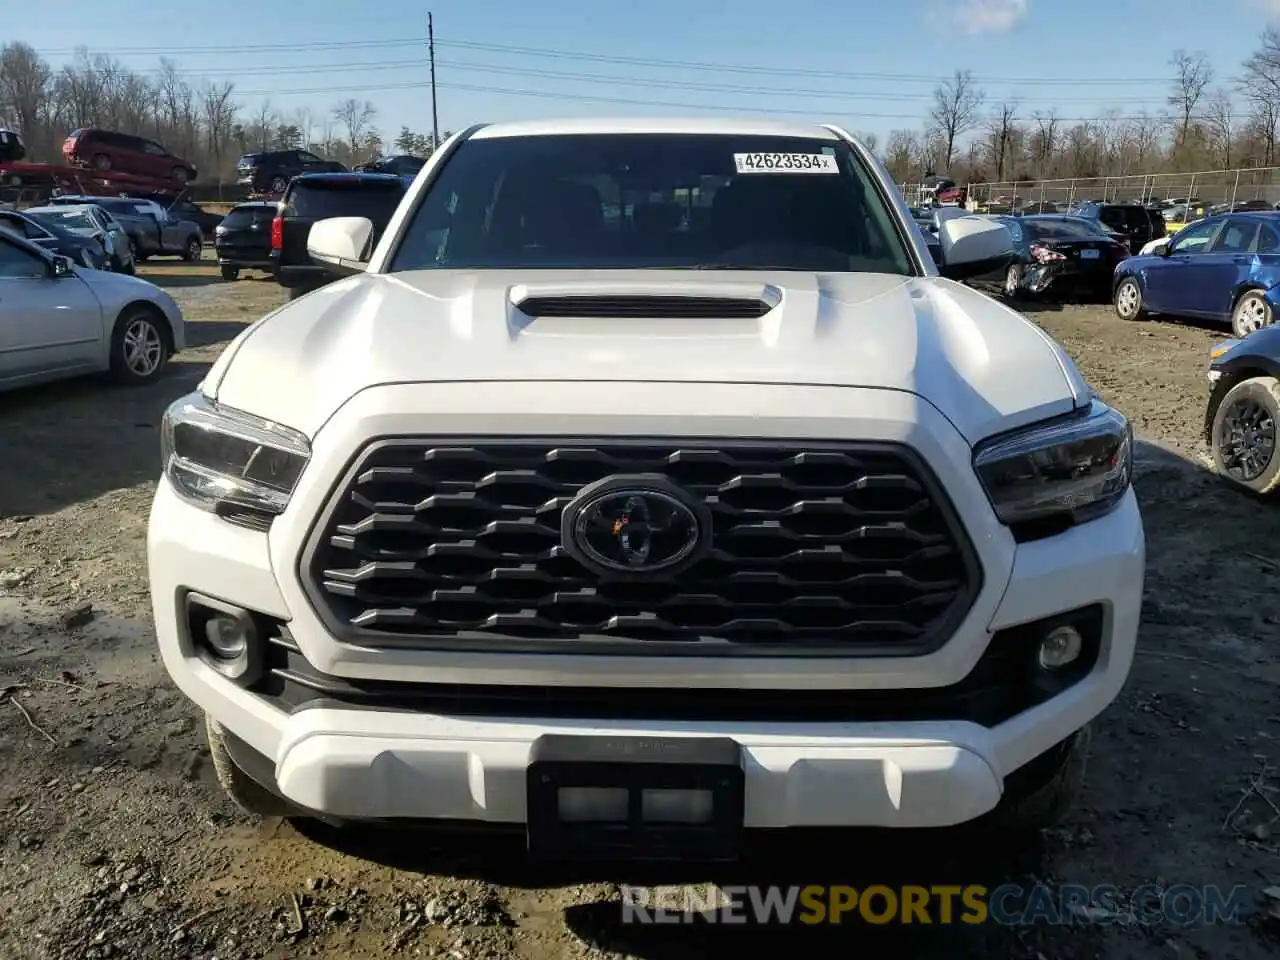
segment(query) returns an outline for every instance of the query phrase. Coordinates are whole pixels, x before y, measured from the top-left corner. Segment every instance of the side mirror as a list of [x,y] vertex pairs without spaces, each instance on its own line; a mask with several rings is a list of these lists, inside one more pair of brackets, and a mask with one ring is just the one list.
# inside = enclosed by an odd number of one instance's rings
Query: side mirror
[[49,264],[49,274],[54,279],[60,279],[73,275],[73,262],[70,258],[63,256],[54,256]]
[[984,218],[971,216],[959,216],[943,220],[939,225],[938,236],[944,266],[940,270],[943,276],[956,281],[1001,271],[1012,262],[1014,255],[1011,234],[1004,225]]
[[1170,256],[1173,251],[1173,245],[1172,241],[1167,241],[1160,244],[1152,251],[1156,256],[1165,257]]
[[317,221],[310,229],[307,242],[307,253],[314,261],[338,274],[347,275],[363,272],[367,268],[374,225],[369,219],[361,217],[335,217]]

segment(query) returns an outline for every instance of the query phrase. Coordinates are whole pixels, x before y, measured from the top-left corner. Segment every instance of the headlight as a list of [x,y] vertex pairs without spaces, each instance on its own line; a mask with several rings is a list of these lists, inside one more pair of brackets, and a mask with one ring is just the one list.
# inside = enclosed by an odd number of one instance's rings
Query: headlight
[[197,392],[176,400],[167,410],[162,421],[163,471],[181,498],[212,512],[238,508],[269,514],[282,513],[310,456],[308,439],[296,431],[243,412],[219,406]]
[[1009,526],[1054,519],[1070,524],[1091,520],[1113,509],[1129,488],[1132,474],[1133,442],[1132,426],[1122,414],[1095,399],[1086,410],[997,438],[979,446],[974,459],[974,466],[1000,520]]

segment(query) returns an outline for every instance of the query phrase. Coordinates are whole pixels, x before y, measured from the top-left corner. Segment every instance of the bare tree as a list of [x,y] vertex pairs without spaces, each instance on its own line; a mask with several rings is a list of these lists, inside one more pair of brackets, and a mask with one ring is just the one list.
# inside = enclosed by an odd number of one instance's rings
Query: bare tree
[[1175,70],[1172,90],[1167,101],[1174,112],[1179,127],[1174,149],[1184,146],[1187,142],[1197,107],[1202,101],[1206,91],[1213,79],[1214,71],[1203,53],[1189,53],[1181,49],[1176,51],[1169,63]]
[[870,151],[875,153],[878,145],[878,137],[874,132],[868,131],[858,131],[855,135],[858,140]]
[[974,84],[972,72],[968,70],[957,70],[951,78],[936,88],[933,93],[934,101],[928,117],[939,132],[944,146],[942,156],[944,170],[950,167],[958,137],[974,128],[980,122],[980,109],[986,95]]
[[350,98],[332,107],[333,118],[346,128],[348,143],[353,154],[359,153],[367,138],[368,129],[377,115],[377,108],[371,102]]
[[269,100],[263,100],[254,114],[252,136],[259,142],[261,151],[265,152],[270,149],[273,129],[277,115]]
[[1031,138],[1031,148],[1038,175],[1043,179],[1048,170],[1048,164],[1058,147],[1059,129],[1060,122],[1054,109],[1033,113],[1035,128]]
[[1146,167],[1150,159],[1159,149],[1162,121],[1144,111],[1129,119],[1130,139],[1136,164],[1142,168]]
[[915,130],[899,129],[889,133],[884,153],[884,162],[896,180],[900,183],[913,182],[913,178],[921,172],[916,165],[920,152],[920,136]]
[[986,123],[988,158],[995,168],[995,181],[1003,181],[1012,142],[1018,133],[1016,119],[1016,105],[1008,101],[1000,105],[999,110],[988,117]]
[[10,43],[0,47],[0,120],[14,125],[27,138],[33,149],[46,149],[52,145],[48,128],[47,93],[51,78],[51,69],[30,46],[22,43]]
[[1231,166],[1237,116],[1234,104],[1228,90],[1218,88],[1209,98],[1206,105],[1206,126],[1208,133],[1209,145],[1221,167],[1226,168]]
[[206,134],[208,149],[214,160],[216,169],[221,170],[224,149],[231,138],[236,106],[232,99],[234,88],[232,83],[227,82],[220,84],[206,84],[202,92],[201,102],[202,116]]
[[315,125],[314,113],[310,107],[304,106],[294,111],[292,118],[292,125],[296,126],[301,134],[301,146],[309,149],[312,142],[312,135]]
[[1267,165],[1274,163],[1276,158],[1277,124],[1280,119],[1280,30],[1270,26],[1261,35],[1259,48],[1246,59],[1238,87],[1250,104],[1249,126],[1254,136],[1261,141],[1262,150],[1260,159]]

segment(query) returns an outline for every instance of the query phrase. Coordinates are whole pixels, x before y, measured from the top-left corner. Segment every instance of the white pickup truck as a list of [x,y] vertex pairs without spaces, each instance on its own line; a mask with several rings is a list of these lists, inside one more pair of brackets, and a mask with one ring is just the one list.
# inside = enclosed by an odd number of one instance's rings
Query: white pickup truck
[[313,225],[310,255],[351,275],[291,302],[247,329],[164,419],[164,470],[150,518],[150,578],[161,655],[175,683],[207,713],[211,750],[224,787],[247,810],[333,819],[468,821],[523,827],[538,856],[732,858],[750,829],[827,826],[1040,828],[1067,810],[1083,768],[1090,722],[1116,698],[1130,669],[1142,598],[1145,535],[1130,480],[1133,434],[1125,417],[1098,402],[1062,348],[1021,315],[959,282],[1007,264],[1011,238],[999,223],[962,215],[939,224],[940,269],[885,170],[866,148],[838,127],[767,122],[632,119],[478,125],[455,136],[430,159],[373,250],[369,220],[347,216]]

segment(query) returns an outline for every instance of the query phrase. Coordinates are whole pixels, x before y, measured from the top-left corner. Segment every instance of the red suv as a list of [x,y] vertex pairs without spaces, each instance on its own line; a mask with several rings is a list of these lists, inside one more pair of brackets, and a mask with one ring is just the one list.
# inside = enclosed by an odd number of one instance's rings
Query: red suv
[[101,171],[112,171],[185,183],[195,179],[197,172],[195,167],[187,161],[171,153],[158,142],[140,137],[105,130],[85,128],[72,132],[63,143],[62,154],[69,164]]

